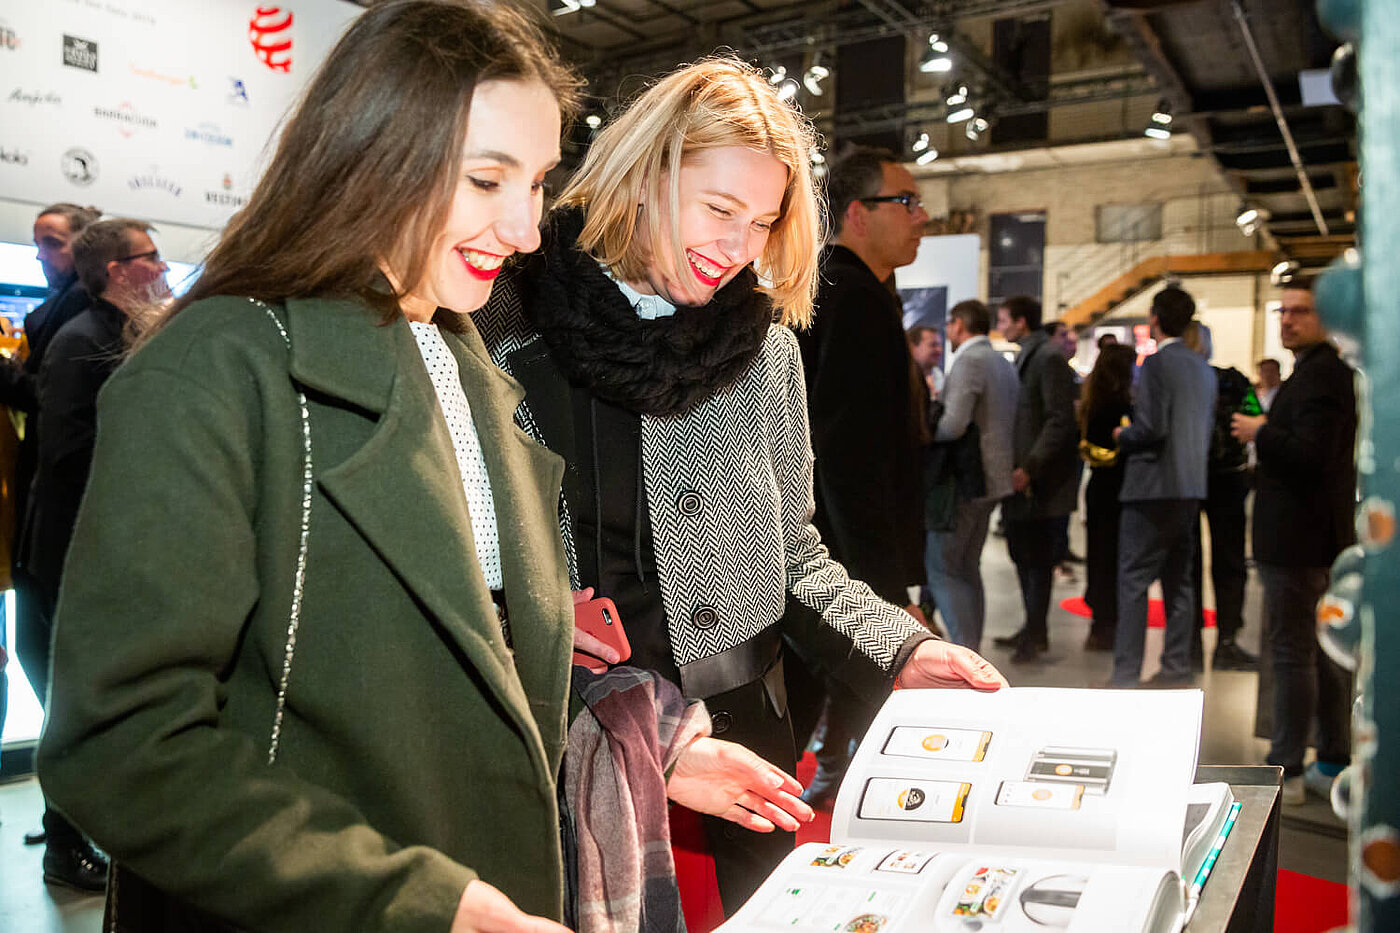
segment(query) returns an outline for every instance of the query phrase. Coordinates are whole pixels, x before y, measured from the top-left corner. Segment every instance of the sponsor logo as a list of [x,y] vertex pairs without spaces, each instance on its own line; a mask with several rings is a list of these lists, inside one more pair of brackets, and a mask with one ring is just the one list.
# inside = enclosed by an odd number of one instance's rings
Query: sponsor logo
[[240,78],[230,77],[229,80],[230,85],[227,99],[228,103],[238,105],[247,106],[249,102],[248,92],[244,81]]
[[61,160],[61,169],[68,180],[74,184],[81,186],[88,186],[98,178],[98,163],[94,156],[87,150],[75,147],[64,153]]
[[63,38],[63,65],[95,72],[99,71],[98,64],[98,44],[94,41],[65,34]]
[[292,64],[292,34],[293,12],[274,6],[258,6],[249,23],[249,41],[258,59],[271,70],[290,73]]
[[47,105],[56,106],[61,105],[62,99],[59,95],[51,91],[32,91],[17,87],[13,89],[7,98],[7,102],[26,104],[30,106]]
[[119,124],[118,130],[124,138],[131,138],[138,130],[147,129],[155,129],[159,123],[153,118],[140,113],[135,108],[129,101],[124,101],[115,108],[111,107],[96,106],[92,109],[95,117]]
[[139,77],[158,81],[176,87],[187,87],[192,90],[198,90],[196,79],[193,75],[182,76],[166,74],[131,63],[129,67],[132,74]]
[[9,51],[15,51],[20,48],[21,42],[16,32],[12,29],[0,23],[0,48]]
[[232,137],[228,135],[215,124],[208,122],[204,122],[193,128],[185,128],[184,137],[189,140],[203,143],[207,145],[221,147],[230,147],[234,144]]
[[233,182],[231,174],[226,172],[221,180],[222,190],[218,191],[209,190],[205,192],[205,203],[221,207],[240,208],[246,204],[247,198],[232,192]]
[[135,175],[128,179],[128,186],[135,191],[162,191],[173,197],[180,197],[182,193],[182,187],[177,183],[159,174],[157,169],[153,168],[150,172]]
[[29,160],[28,153],[20,150],[0,147],[0,164],[19,166],[26,166]]

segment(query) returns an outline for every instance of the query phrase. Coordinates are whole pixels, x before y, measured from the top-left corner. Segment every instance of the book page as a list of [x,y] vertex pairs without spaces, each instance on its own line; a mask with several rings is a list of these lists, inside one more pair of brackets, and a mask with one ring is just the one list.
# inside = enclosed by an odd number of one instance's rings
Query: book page
[[798,847],[739,912],[719,929],[719,933],[972,933],[1098,933],[1110,929],[1123,933],[1171,931],[1180,919],[1180,884],[1173,873],[1157,869],[1073,862],[1052,862],[999,855],[969,858],[966,854],[921,851],[883,845],[852,846],[809,843]]
[[900,690],[892,694],[864,738],[841,787],[833,815],[833,840],[853,844],[901,844],[938,850],[977,849],[1055,859],[1106,861],[1179,870],[1187,793],[1195,771],[1202,707],[1200,690],[1150,691],[1013,688],[990,693],[961,690]]

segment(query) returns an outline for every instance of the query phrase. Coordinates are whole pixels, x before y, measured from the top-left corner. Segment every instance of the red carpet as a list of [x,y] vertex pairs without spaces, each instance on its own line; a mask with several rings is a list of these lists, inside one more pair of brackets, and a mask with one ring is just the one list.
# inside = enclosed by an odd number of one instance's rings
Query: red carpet
[[[1064,599],[1060,604],[1060,608],[1072,615],[1087,619],[1092,618],[1092,613],[1088,605],[1080,595]],[[1150,599],[1148,609],[1148,628],[1165,628],[1165,611],[1163,602],[1158,599]],[[1203,611],[1205,628],[1215,628],[1215,611],[1208,608]]]
[[[673,845],[688,933],[709,933],[723,921],[723,914],[715,881],[713,862],[705,852],[703,829],[698,818],[689,812],[672,808]],[[1277,872],[1274,933],[1324,933],[1347,923],[1347,889],[1345,885],[1282,869]],[[798,832],[798,842],[829,841],[831,818],[830,811],[819,811],[815,820]],[[810,781],[815,769],[814,757],[809,753],[798,763],[797,776],[804,785]],[[1206,623],[1214,624],[1209,615]]]

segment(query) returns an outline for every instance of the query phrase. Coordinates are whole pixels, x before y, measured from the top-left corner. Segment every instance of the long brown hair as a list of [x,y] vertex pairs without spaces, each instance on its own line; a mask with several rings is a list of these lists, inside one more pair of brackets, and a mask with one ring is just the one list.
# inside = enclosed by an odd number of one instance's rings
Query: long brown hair
[[1081,392],[1081,404],[1079,408],[1079,425],[1082,436],[1087,430],[1087,426],[1097,413],[1110,406],[1125,408],[1130,405],[1133,370],[1136,360],[1136,353],[1132,347],[1122,344],[1112,344],[1101,349],[1091,372],[1084,382]]
[[[271,162],[245,206],[229,223],[189,292],[171,308],[171,316],[197,300],[216,295],[241,295],[268,301],[317,295],[355,296],[381,311],[388,321],[400,315],[398,299],[418,286],[428,265],[428,245],[444,224],[456,187],[472,94],[478,83],[494,80],[538,80],[551,89],[567,117],[575,108],[579,83],[529,20],[505,4],[474,0],[389,0],[367,10],[353,23],[315,74],[287,121]],[[390,260],[398,277],[397,293],[386,283],[378,264]]]

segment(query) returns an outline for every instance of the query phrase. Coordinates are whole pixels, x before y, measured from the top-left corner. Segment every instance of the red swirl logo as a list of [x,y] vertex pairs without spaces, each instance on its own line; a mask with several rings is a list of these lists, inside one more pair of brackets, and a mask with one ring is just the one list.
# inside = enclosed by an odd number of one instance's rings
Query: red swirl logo
[[259,6],[249,22],[249,41],[257,57],[271,70],[290,73],[292,64],[292,42],[291,29],[293,21],[293,13],[277,7],[263,7]]

